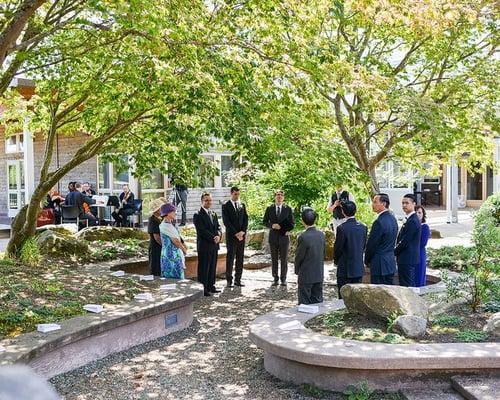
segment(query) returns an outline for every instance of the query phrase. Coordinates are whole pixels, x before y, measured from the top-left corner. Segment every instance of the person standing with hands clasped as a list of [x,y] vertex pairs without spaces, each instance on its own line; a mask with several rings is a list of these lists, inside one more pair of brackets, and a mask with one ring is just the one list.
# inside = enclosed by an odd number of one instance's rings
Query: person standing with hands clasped
[[193,217],[193,222],[196,228],[197,240],[198,266],[198,281],[204,285],[204,295],[209,296],[214,293],[218,293],[221,291],[215,288],[216,274],[217,255],[219,248],[219,244],[221,240],[221,230],[216,213],[211,209],[212,203],[212,198],[209,192],[204,192],[201,196],[201,201],[202,205],[200,209]]
[[325,234],[314,227],[317,216],[314,210],[310,208],[305,208],[302,212],[301,217],[305,230],[298,238],[294,266],[295,264],[295,272],[298,276],[298,303],[301,304],[323,303],[324,258],[325,254]]
[[226,244],[227,248],[226,271],[227,287],[233,287],[233,264],[236,258],[235,270],[234,285],[240,287],[244,286],[241,282],[243,267],[244,256],[245,238],[248,227],[248,216],[245,205],[240,200],[240,191],[238,187],[231,187],[231,199],[222,205],[222,216],[226,231]]
[[[269,241],[272,263],[272,274],[274,279],[273,286],[277,286],[280,279],[282,286],[286,286],[286,281],[288,266],[289,233],[294,227],[294,222],[293,211],[288,205],[284,204],[285,195],[283,190],[277,190],[274,195],[275,199],[275,203],[266,208],[262,224],[270,229],[269,236]],[[278,257],[281,265],[280,273],[278,276]]]
[[416,271],[420,263],[420,247],[421,223],[415,212],[416,201],[413,194],[405,194],[402,200],[402,209],[406,215],[404,222],[398,234],[395,250],[397,261],[399,280],[399,286],[416,287]]

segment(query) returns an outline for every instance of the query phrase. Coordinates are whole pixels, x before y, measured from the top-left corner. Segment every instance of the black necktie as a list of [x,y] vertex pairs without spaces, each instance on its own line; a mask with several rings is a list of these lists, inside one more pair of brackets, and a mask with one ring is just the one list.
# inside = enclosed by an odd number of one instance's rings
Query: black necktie
[[277,211],[277,216],[279,219],[281,212],[281,206],[278,206]]

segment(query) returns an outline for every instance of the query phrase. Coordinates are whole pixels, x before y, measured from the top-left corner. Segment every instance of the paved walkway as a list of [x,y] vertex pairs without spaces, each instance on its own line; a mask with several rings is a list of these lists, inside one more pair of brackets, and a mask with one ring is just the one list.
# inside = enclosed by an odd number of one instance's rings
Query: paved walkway
[[[271,286],[271,274],[268,270],[244,271],[244,288],[225,289],[221,280],[217,285],[224,291],[213,297],[203,299],[195,304],[194,322],[190,328],[113,356],[53,379],[53,383],[63,399],[72,400],[181,399],[197,400],[220,399],[242,400],[253,399],[259,400],[312,399],[303,388],[279,381],[266,372],[263,367],[263,353],[248,340],[248,324],[258,316],[270,311],[290,307],[296,304],[296,284],[290,282],[287,288]],[[335,289],[331,284],[326,284],[325,299],[336,298]],[[324,399],[339,400],[344,397],[334,394],[327,394]]]

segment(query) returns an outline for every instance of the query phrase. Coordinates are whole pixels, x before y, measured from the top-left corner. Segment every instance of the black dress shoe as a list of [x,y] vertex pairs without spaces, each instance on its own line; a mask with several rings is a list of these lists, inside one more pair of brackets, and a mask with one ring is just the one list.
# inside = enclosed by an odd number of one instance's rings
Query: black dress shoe
[[227,282],[227,287],[231,287],[229,288],[233,287],[233,286],[232,282]]
[[242,287],[246,286],[240,282],[235,282],[235,286]]
[[278,282],[280,281],[276,280],[272,283],[272,286],[278,286]]
[[286,281],[282,281],[280,284],[280,286],[287,286],[287,282]]
[[204,292],[204,296],[208,297],[212,295],[208,292]]
[[214,294],[215,293],[220,293],[221,291],[217,289],[212,289],[214,290],[210,290],[210,293]]

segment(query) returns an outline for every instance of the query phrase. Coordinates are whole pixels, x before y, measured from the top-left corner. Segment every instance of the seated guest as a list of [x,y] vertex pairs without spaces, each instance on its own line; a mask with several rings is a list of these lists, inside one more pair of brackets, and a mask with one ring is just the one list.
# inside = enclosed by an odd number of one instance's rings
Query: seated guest
[[74,191],[75,191],[75,186],[76,182],[72,181],[68,183],[68,193],[70,193]]
[[325,251],[325,237],[324,233],[316,229],[315,224],[317,216],[314,210],[310,208],[307,208],[302,211],[301,218],[305,230],[298,238],[295,260],[295,272],[298,276],[298,304],[313,304],[323,302],[324,259]]
[[390,204],[389,195],[381,193],[374,196],[372,202],[372,208],[378,215],[371,228],[366,246],[365,257],[365,263],[370,269],[372,284],[381,284],[394,285],[393,279],[396,269],[394,250],[398,231],[398,227],[396,219],[389,209]]
[[416,281],[415,283],[416,287],[422,287],[426,285],[426,246],[428,242],[430,235],[430,230],[429,226],[426,222],[426,211],[423,206],[417,205],[415,208],[418,217],[421,223],[420,250],[420,262],[417,267],[416,274]]
[[113,212],[112,215],[115,220],[115,226],[128,226],[128,217],[136,212],[136,207],[134,203],[134,194],[131,192],[128,184],[124,184],[122,187],[123,192],[119,195],[120,204],[121,204],[118,210]]
[[90,197],[94,195],[96,195],[96,193],[92,188],[91,184],[88,182],[86,182],[82,184],[82,192],[86,195]]
[[175,225],[176,213],[176,207],[172,204],[169,203],[161,205],[160,209],[160,214],[163,220],[159,226],[162,245],[161,254],[161,276],[168,278],[184,279],[185,260],[185,256],[187,253],[187,248],[184,244],[177,228]]
[[367,236],[367,227],[355,219],[356,207],[355,202],[345,201],[340,204],[342,216],[346,221],[337,227],[336,236],[334,247],[334,261],[337,268],[337,286],[339,299],[342,298],[340,292],[341,287],[346,284],[361,283],[364,272],[364,268],[363,255],[365,248]]
[[162,221],[160,211],[161,206],[166,203],[165,199],[163,197],[151,201],[150,206],[150,211],[151,215],[148,221],[148,233],[150,237],[149,246],[149,264],[150,274],[157,276],[161,276],[160,260],[161,256],[162,244],[160,234],[160,224]]
[[416,286],[415,274],[417,268],[420,264],[420,247],[421,225],[420,221],[415,212],[416,201],[413,194],[405,194],[402,200],[402,209],[406,215],[404,222],[398,234],[396,245],[394,252],[396,256],[400,286],[412,287]]
[[79,217],[80,220],[87,220],[87,226],[93,226],[98,224],[96,217],[90,213],[86,207],[90,207],[91,204],[93,204],[93,200],[87,196],[82,193],[82,185],[79,183],[75,183],[74,186],[75,190],[68,193],[65,199],[65,205],[71,205],[78,206],[80,212]]
[[45,204],[44,209],[52,209],[54,214],[54,223],[56,224],[60,224],[61,222],[61,217],[60,204],[65,201],[65,198],[61,196],[59,192],[53,188],[54,189],[51,189],[47,195],[46,202],[46,206]]

